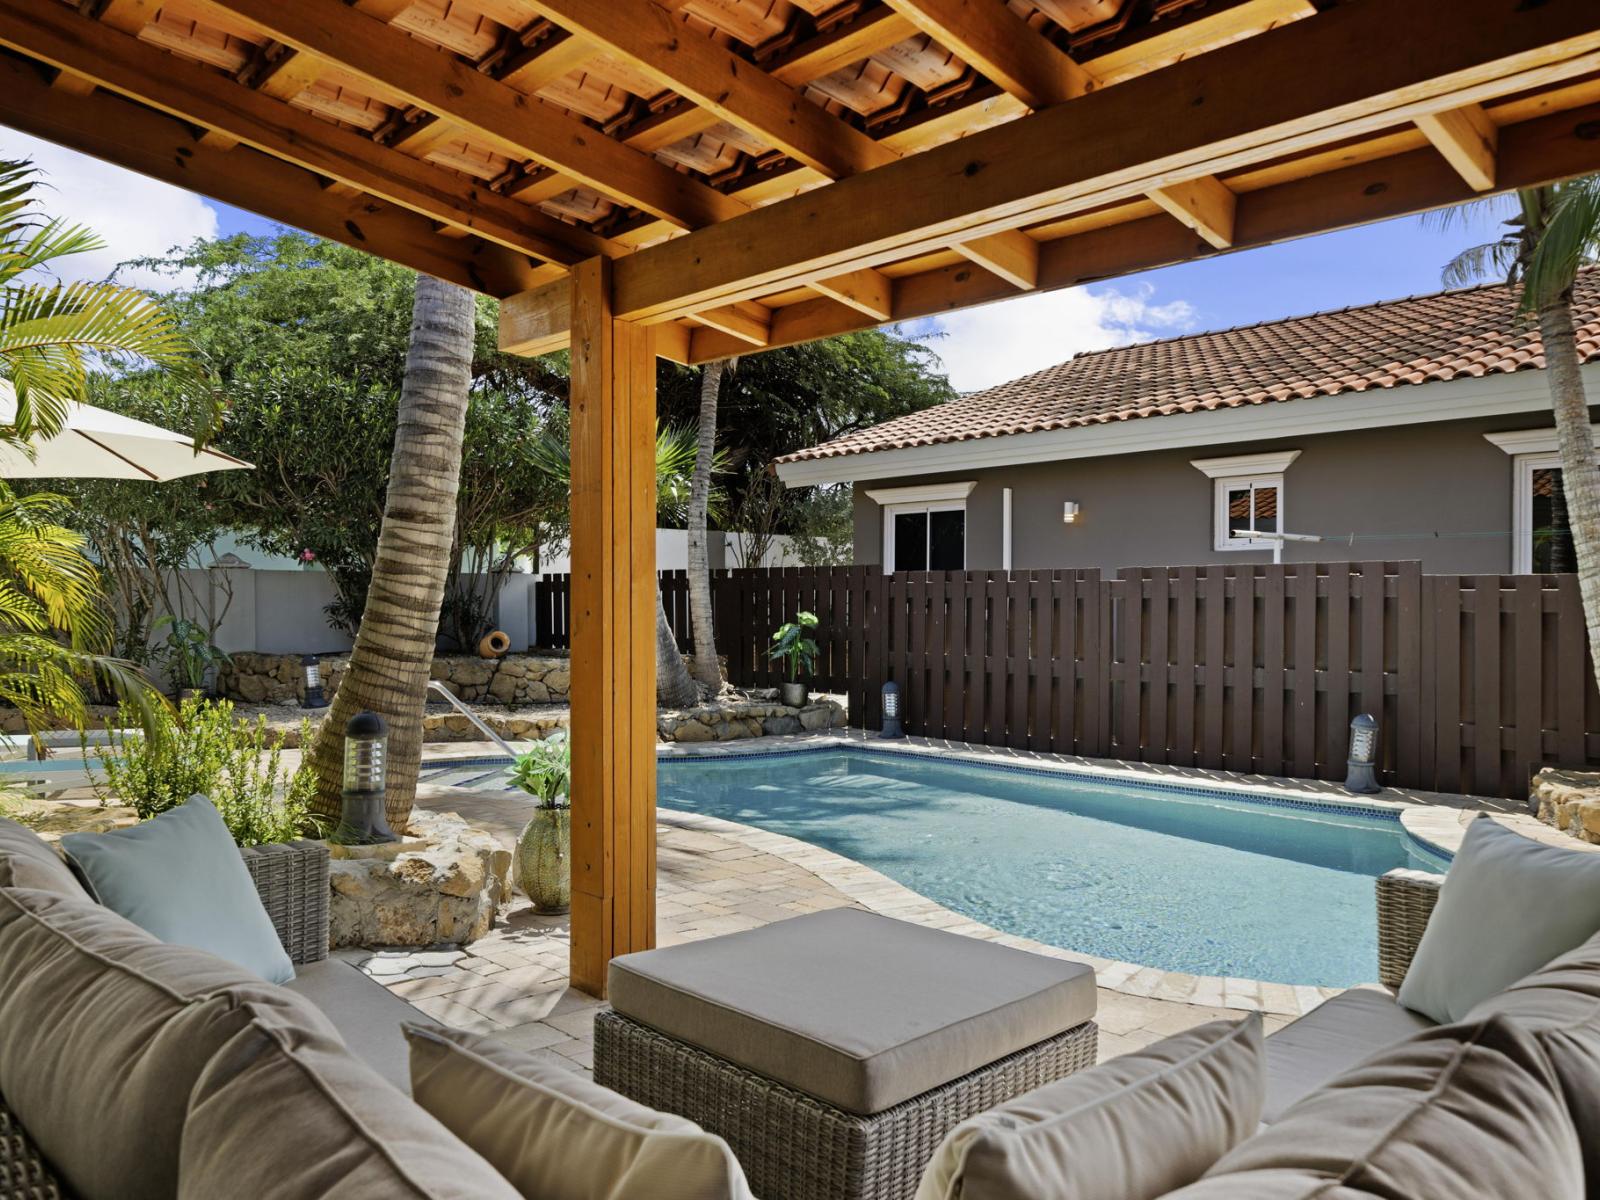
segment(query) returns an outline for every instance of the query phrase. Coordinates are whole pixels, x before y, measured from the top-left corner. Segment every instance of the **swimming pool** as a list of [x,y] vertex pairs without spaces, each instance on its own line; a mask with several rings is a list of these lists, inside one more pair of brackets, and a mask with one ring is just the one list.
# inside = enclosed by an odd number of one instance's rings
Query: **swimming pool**
[[661,758],[657,792],[661,807],[708,814],[798,838],[866,864],[932,900],[994,927],[1068,949],[1175,971],[1339,988],[1376,977],[1374,878],[1397,866],[1443,871],[1445,863],[1406,838],[1394,810],[1313,805],[1297,807],[1203,791],[850,747],[752,756]]

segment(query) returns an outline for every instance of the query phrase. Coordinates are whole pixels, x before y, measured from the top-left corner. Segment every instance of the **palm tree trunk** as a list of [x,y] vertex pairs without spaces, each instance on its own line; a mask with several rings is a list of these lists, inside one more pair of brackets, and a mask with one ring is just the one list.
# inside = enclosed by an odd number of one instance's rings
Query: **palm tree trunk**
[[1576,336],[1571,313],[1571,289],[1539,309],[1538,316],[1551,393],[1562,468],[1562,487],[1570,524],[1590,650],[1600,683],[1600,466],[1597,462],[1588,406],[1579,369]]
[[696,461],[691,483],[687,520],[687,546],[688,588],[694,645],[694,674],[696,679],[715,693],[721,687],[721,673],[715,647],[707,537],[708,512],[715,445],[718,398],[726,363],[717,361],[706,365],[702,372]]
[[369,591],[350,664],[311,753],[318,780],[317,810],[333,818],[339,814],[344,728],[351,715],[366,709],[383,716],[389,727],[386,811],[391,828],[401,832],[408,822],[416,787],[422,740],[422,719],[454,529],[462,444],[474,344],[475,299],[468,290],[419,274],[383,519]]
[[660,705],[671,708],[691,707],[698,699],[698,691],[688,671],[667,618],[659,587],[657,593],[658,606],[657,625],[657,700]]

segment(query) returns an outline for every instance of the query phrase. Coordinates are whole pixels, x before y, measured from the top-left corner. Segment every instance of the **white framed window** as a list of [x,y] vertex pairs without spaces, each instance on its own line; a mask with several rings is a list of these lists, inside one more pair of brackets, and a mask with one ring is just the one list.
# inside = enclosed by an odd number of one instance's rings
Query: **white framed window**
[[[1485,438],[1512,456],[1513,470],[1511,568],[1514,573],[1571,573],[1577,569],[1571,525],[1562,486],[1563,471],[1553,428],[1485,434]],[[1600,446],[1600,426],[1594,426],[1595,443]]]
[[1218,551],[1274,549],[1278,541],[1269,535],[1285,532],[1285,471],[1301,451],[1292,450],[1253,455],[1240,455],[1192,461],[1192,465],[1213,480],[1213,548]]
[[966,481],[961,483],[867,490],[866,495],[883,507],[883,564],[885,572],[965,570],[966,561],[966,500],[977,481]]

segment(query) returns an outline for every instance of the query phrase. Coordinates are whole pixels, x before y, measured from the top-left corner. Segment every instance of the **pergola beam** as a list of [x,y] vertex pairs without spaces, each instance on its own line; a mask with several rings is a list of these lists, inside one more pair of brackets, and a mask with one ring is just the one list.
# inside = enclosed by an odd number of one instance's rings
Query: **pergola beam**
[[877,322],[888,321],[893,313],[893,285],[891,280],[880,272],[869,268],[815,282],[811,285],[812,289],[867,316]]
[[1416,120],[1417,126],[1433,145],[1472,188],[1479,192],[1492,190],[1495,185],[1498,129],[1480,104],[1470,104],[1459,108],[1437,113],[1420,115]]
[[992,0],[885,0],[893,8],[929,36],[958,55],[1029,108],[1042,109],[1087,93],[1096,85],[1091,75],[1004,4]]
[[575,117],[536,100],[479,71],[449,51],[435,49],[361,10],[322,0],[202,0],[228,12],[301,52],[314,54],[474,134],[510,157],[535,159],[577,182],[683,228],[698,228],[746,211],[744,204],[609,137]]
[[[1234,250],[1244,250],[1329,230],[1418,213],[1471,199],[1475,192],[1429,147],[1242,194],[1237,198]],[[878,320],[825,301],[799,303],[774,310],[769,347],[778,347],[865,329],[884,322],[912,320],[1006,299],[1016,294],[1005,282],[962,263],[895,279],[890,314]],[[1194,238],[1188,231],[1162,213],[1042,243],[1039,290],[1053,290],[1179,263],[1195,257]],[[1600,125],[1600,104],[1506,127],[1501,148],[1503,188],[1534,186],[1594,170],[1598,164],[1592,130]],[[749,351],[713,330],[700,329],[692,335],[686,361],[695,364]],[[520,297],[501,308],[513,311],[521,307]]]
[[204,127],[236,144],[241,142],[358,190],[377,196],[464,231],[473,232],[524,254],[567,265],[598,254],[616,254],[619,249],[608,240],[499,195],[465,178],[392,149],[254,91],[202,65],[179,59],[130,35],[83,17],[64,4],[39,5],[27,0],[0,0],[0,45],[20,49],[55,66],[78,73],[107,88]]
[[154,178],[338,241],[472,289],[503,298],[538,285],[538,271],[526,256],[478,239],[451,239],[437,234],[428,218],[365,196],[343,197],[324,187],[319,176],[250,148],[218,149],[195,137],[192,125],[101,89],[89,95],[74,95],[50,88],[37,65],[0,53],[0,123]]
[[1180,222],[1195,232],[1213,248],[1226,249],[1233,245],[1236,203],[1236,196],[1226,185],[1214,176],[1203,176],[1198,178],[1153,189],[1148,193],[1149,198]]
[[[1418,116],[1600,68],[1600,11],[1583,0],[1554,0],[1535,7],[1512,7],[1499,0],[1416,0],[1400,8],[1370,0],[1355,2],[1011,123],[992,128],[620,259],[614,284],[617,309],[626,319],[665,319],[1072,213],[1205,174],[1215,174],[1410,122]],[[1351,44],[1370,48],[1361,71],[1307,72],[1306,63],[1338,60]]]

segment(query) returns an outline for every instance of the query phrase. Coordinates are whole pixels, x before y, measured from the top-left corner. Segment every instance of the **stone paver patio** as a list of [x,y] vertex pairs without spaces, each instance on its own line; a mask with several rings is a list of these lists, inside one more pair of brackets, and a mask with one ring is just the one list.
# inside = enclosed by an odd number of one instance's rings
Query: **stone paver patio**
[[[551,1061],[586,1071],[592,1067],[593,1018],[600,1002],[567,987],[568,939],[567,918],[538,916],[520,895],[490,935],[461,950],[338,951],[441,1023],[485,1033]],[[663,810],[658,823],[658,943],[664,945],[745,929],[808,912],[861,903],[812,870],[711,827],[724,823]],[[1223,1003],[1195,1003],[1101,987],[1099,1003],[1101,1057],[1111,1057],[1227,1013]],[[418,804],[455,812],[511,844],[526,817],[527,804],[514,794],[424,787]],[[886,908],[892,914],[951,927],[948,913],[930,903],[924,913]],[[1267,1013],[1268,1031],[1288,1022],[1288,1015]]]

